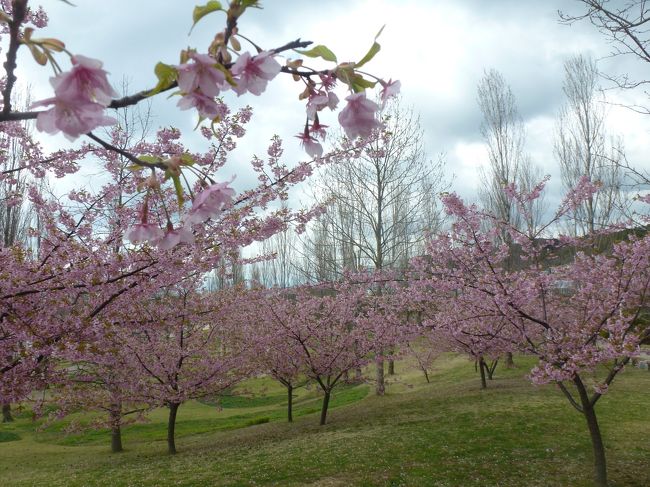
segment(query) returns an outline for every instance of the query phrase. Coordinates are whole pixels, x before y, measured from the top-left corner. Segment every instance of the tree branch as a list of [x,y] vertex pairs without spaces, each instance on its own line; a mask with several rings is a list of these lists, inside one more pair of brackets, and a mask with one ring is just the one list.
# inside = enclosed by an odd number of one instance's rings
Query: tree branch
[[20,45],[20,33],[19,29],[25,18],[27,9],[27,0],[15,0],[12,2],[13,12],[13,18],[9,23],[10,41],[4,66],[7,77],[6,87],[3,91],[3,114],[7,114],[11,112],[11,96],[13,87],[17,79],[15,75],[17,51]]

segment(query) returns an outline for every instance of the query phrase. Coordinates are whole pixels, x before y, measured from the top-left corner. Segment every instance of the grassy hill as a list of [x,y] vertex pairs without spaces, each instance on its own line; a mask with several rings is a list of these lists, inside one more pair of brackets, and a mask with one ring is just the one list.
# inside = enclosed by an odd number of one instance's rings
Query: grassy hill
[[[285,423],[284,390],[265,378],[247,382],[244,396],[223,398],[220,410],[211,404],[192,402],[180,407],[177,428],[178,456],[166,455],[165,432],[166,410],[153,411],[149,423],[127,426],[124,430],[125,453],[109,453],[110,434],[105,430],[65,435],[62,422],[39,432],[24,411],[14,424],[0,425],[0,485],[25,485],[71,486],[92,485],[121,486],[161,485],[224,486],[267,485],[290,486],[347,486],[351,485],[420,486],[590,486],[592,460],[588,433],[583,419],[553,386],[533,387],[525,378],[531,359],[517,358],[518,369],[500,370],[483,392],[471,362],[462,357],[444,356],[434,366],[429,385],[417,370],[398,362],[398,375],[391,378],[387,397],[375,397],[368,385],[349,386],[335,393],[328,426],[318,427],[319,396],[315,389],[299,391],[293,424]],[[612,486],[650,486],[650,372],[629,368],[617,380],[597,406],[605,442]],[[91,419],[86,415],[75,419],[82,421]]]

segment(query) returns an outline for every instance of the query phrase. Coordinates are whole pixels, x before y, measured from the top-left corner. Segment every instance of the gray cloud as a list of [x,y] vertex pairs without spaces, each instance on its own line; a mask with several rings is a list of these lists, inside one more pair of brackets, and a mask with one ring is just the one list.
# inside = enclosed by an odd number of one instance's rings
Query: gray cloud
[[[363,0],[344,2],[329,0],[316,3],[297,0],[264,2],[264,11],[252,10],[241,19],[241,30],[266,47],[273,47],[298,37],[325,43],[345,58],[363,55],[379,26],[388,24],[381,38],[382,51],[368,68],[370,72],[402,80],[404,102],[420,112],[431,159],[443,150],[448,153],[450,172],[470,174],[459,154],[479,155],[481,115],[476,102],[476,87],[485,69],[493,68],[501,71],[517,98],[522,117],[530,128],[528,146],[535,162],[552,174],[558,174],[552,155],[553,120],[563,102],[562,83],[564,59],[573,54],[588,52],[600,59],[611,52],[601,35],[586,22],[568,26],[558,23],[557,10],[564,9],[579,13],[581,5],[560,0],[539,1],[527,0],[453,0],[388,2]],[[179,50],[188,46],[205,49],[215,32],[223,26],[223,14],[214,14],[204,20],[188,38],[193,2],[180,2],[176,0],[113,0],[109,2],[76,0],[77,8],[59,2],[48,2],[51,24],[45,34],[63,39],[71,51],[102,59],[116,84],[126,75],[135,90],[154,84],[153,67],[157,61],[177,62]],[[228,174],[241,171],[252,153],[264,154],[268,139],[276,132],[286,140],[288,160],[302,158],[295,135],[304,122],[304,106],[297,100],[298,86],[290,80],[275,83],[266,96],[241,98],[233,102],[255,104],[257,114],[247,137],[226,170]],[[631,161],[645,161],[647,129],[639,130],[640,126],[650,128],[646,119],[618,114],[611,131],[625,135],[633,152],[629,154]],[[158,97],[153,104],[160,126],[176,125],[190,134],[195,120],[191,114],[177,111],[174,100]],[[22,56],[20,75],[31,80],[39,97],[49,96],[48,72]],[[644,66],[630,58],[602,61],[603,69],[643,76]],[[474,195],[477,178],[465,178],[454,183],[461,194]],[[250,174],[241,173],[237,184],[252,182]],[[336,114],[329,114],[325,123],[335,126]],[[198,145],[201,139],[191,134],[189,143]],[[553,181],[554,200],[559,191]]]

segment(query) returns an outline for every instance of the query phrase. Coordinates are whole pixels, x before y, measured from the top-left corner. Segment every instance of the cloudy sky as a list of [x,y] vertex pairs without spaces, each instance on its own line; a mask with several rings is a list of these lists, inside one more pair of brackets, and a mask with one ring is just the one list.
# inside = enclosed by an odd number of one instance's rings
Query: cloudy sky
[[[600,69],[609,73],[643,73],[644,66],[632,59],[606,59],[610,49],[601,35],[587,22],[569,26],[560,24],[558,10],[579,14],[582,6],[574,0],[403,0],[390,2],[379,0],[320,1],[266,0],[263,10],[251,10],[240,20],[240,32],[268,49],[298,38],[326,45],[342,60],[360,60],[382,25],[387,25],[379,40],[383,49],[366,69],[379,77],[401,79],[404,102],[420,114],[429,157],[434,159],[445,153],[448,173],[455,176],[453,188],[469,200],[475,198],[481,166],[487,164],[487,154],[480,132],[481,114],[476,101],[476,86],[486,69],[500,70],[516,97],[527,132],[527,150],[533,162],[554,177],[550,187],[555,195],[560,191],[559,174],[552,150],[556,115],[564,102],[562,89],[563,61],[575,54],[588,54],[599,60]],[[103,60],[115,87],[126,77],[134,91],[154,85],[153,67],[157,61],[177,63],[179,50],[190,46],[204,52],[213,35],[223,27],[224,15],[217,13],[205,18],[188,37],[193,2],[173,0],[74,0],[75,8],[57,0],[42,0],[51,17],[47,35],[62,39],[70,51]],[[286,142],[287,163],[304,157],[294,136],[304,123],[304,105],[297,100],[299,86],[287,78],[273,83],[263,98],[229,99],[234,105],[252,103],[257,110],[247,138],[224,171],[224,180],[239,172],[239,185],[248,179],[242,169],[252,154],[264,154],[268,139],[277,132]],[[640,167],[648,167],[650,118],[615,106],[607,106],[609,134],[623,137],[629,160]],[[175,125],[190,133],[196,121],[194,113],[175,110],[175,101],[158,96],[154,103],[155,125],[164,126]],[[47,80],[49,73],[24,57],[18,75],[31,81],[35,99],[51,96]],[[606,94],[611,102],[643,102],[643,96],[611,91]],[[334,125],[337,115],[328,113],[321,122]],[[189,136],[190,145],[201,143],[196,134]],[[64,139],[50,139],[46,144],[52,148]]]

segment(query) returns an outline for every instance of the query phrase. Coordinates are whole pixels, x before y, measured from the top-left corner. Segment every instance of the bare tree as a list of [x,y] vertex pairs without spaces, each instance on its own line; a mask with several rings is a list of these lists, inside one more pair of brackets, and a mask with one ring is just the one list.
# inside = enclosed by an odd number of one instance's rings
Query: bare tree
[[337,238],[330,238],[332,232],[328,218],[321,216],[314,221],[310,227],[310,231],[306,234],[302,241],[300,272],[302,281],[316,283],[330,281],[335,281],[340,275],[342,262],[343,268],[358,269],[355,265],[349,266],[349,261],[345,262],[340,256],[343,252],[341,247],[346,246]]
[[481,132],[487,145],[489,165],[482,179],[482,186],[479,191],[481,202],[486,209],[501,220],[517,227],[519,222],[516,210],[504,191],[505,186],[512,183],[517,183],[524,163],[528,162],[524,154],[525,132],[523,122],[519,114],[514,95],[501,74],[493,69],[485,73],[478,86],[478,103],[483,115],[483,121],[481,125]]
[[[609,0],[578,0],[587,11],[577,15],[570,14],[560,11],[559,16],[564,23],[571,24],[578,21],[587,20],[601,32],[609,42],[612,49],[610,56],[632,56],[646,63],[650,63],[650,6],[646,0],[629,0],[613,2]],[[626,89],[633,89],[647,85],[650,81],[633,79],[628,74],[614,75],[602,74],[607,79],[614,82],[616,86]],[[639,106],[633,106],[632,108],[643,113],[650,113],[647,107]]]
[[16,170],[25,164],[23,159],[24,155],[20,142],[13,138],[7,138],[0,143],[8,147],[0,163],[3,171],[13,171],[10,176],[0,181],[0,230],[2,237],[1,243],[3,247],[10,247],[16,244],[27,244],[27,232],[32,221],[33,216],[28,202],[24,201],[24,195],[26,194],[29,181],[28,173],[23,170]]
[[[544,220],[545,200],[545,193],[543,192],[539,197],[526,203],[525,214],[521,216],[520,224],[527,234],[538,234],[541,225]],[[533,191],[536,186],[541,183],[545,177],[542,172],[542,170],[539,166],[528,161],[522,165],[518,177],[517,185],[525,192],[529,193]]]
[[[16,244],[26,246],[28,238],[28,230],[33,221],[34,215],[29,204],[24,198],[28,187],[31,182],[26,166],[32,156],[33,143],[27,144],[27,139],[31,140],[31,122],[24,122],[22,128],[26,137],[17,137],[4,133],[0,135],[0,173],[2,177],[0,181],[0,230],[2,238],[0,244],[4,247],[9,247]],[[27,107],[31,104],[29,88],[24,95],[24,99],[17,98],[13,100],[14,105]]]
[[219,263],[207,276],[205,281],[208,292],[216,292],[222,289],[231,288],[245,281],[245,272],[239,254],[224,256],[220,259]]
[[601,189],[595,194],[590,196],[576,210],[572,232],[577,235],[589,234],[613,222],[619,213],[623,201],[621,197],[621,187],[622,181],[619,156],[623,151],[621,142],[608,142],[606,133],[604,101],[598,86],[598,71],[594,61],[590,57],[579,55],[565,61],[565,78],[563,89],[568,101],[559,114],[555,147],[555,153],[560,165],[563,184],[566,190],[575,187],[581,177],[586,176],[593,182],[600,183]]
[[[443,160],[431,161],[426,158],[423,143],[423,135],[418,116],[410,109],[404,109],[398,100],[389,105],[383,114],[384,128],[377,139],[366,148],[361,158],[342,162],[326,168],[319,178],[317,199],[328,203],[328,210],[316,226],[316,233],[312,235],[312,248],[319,252],[310,259],[332,259],[328,262],[321,262],[320,269],[327,269],[327,274],[339,273],[346,269],[394,269],[404,266],[423,243],[426,230],[434,230],[439,220],[436,206],[431,202],[445,186],[443,175]],[[376,393],[382,395],[385,391],[383,358],[378,356]],[[391,361],[388,373],[395,371]]]
[[[610,57],[623,56],[627,58],[634,58],[643,63],[650,63],[650,4],[645,0],[629,0],[621,1],[599,0],[578,0],[584,8],[583,12],[577,15],[559,11],[560,20],[568,24],[580,21],[589,21],[607,40],[611,48]],[[632,189],[647,189],[650,185],[650,171],[639,167],[628,161],[624,153],[614,148],[613,156],[609,162],[613,165],[617,165],[624,175],[627,185]],[[627,90],[643,89],[643,95],[648,96],[647,86],[650,80],[631,76],[627,73],[610,74],[599,72],[600,76],[612,83],[616,87]],[[624,105],[634,111],[646,115],[650,114],[650,107],[645,103],[637,103],[632,105]]]
[[[533,202],[528,210],[528,221],[521,221],[521,216],[504,190],[505,186],[513,183],[525,190],[530,190],[542,179],[541,170],[534,165],[525,151],[525,130],[522,118],[519,113],[515,97],[511,89],[500,72],[493,69],[485,72],[478,85],[477,92],[478,103],[483,115],[481,132],[487,146],[488,156],[488,167],[483,172],[482,185],[479,189],[479,197],[485,209],[500,220],[514,227],[538,225],[542,214],[542,206],[537,202]],[[512,354],[507,352],[505,363],[508,368],[514,367]],[[499,238],[505,243],[510,243],[510,236],[504,232]]]
[[287,226],[284,230],[261,242],[261,254],[270,258],[252,265],[257,269],[256,281],[265,287],[275,287],[286,288],[296,284],[298,280],[297,265],[297,237],[295,231],[291,228]]

